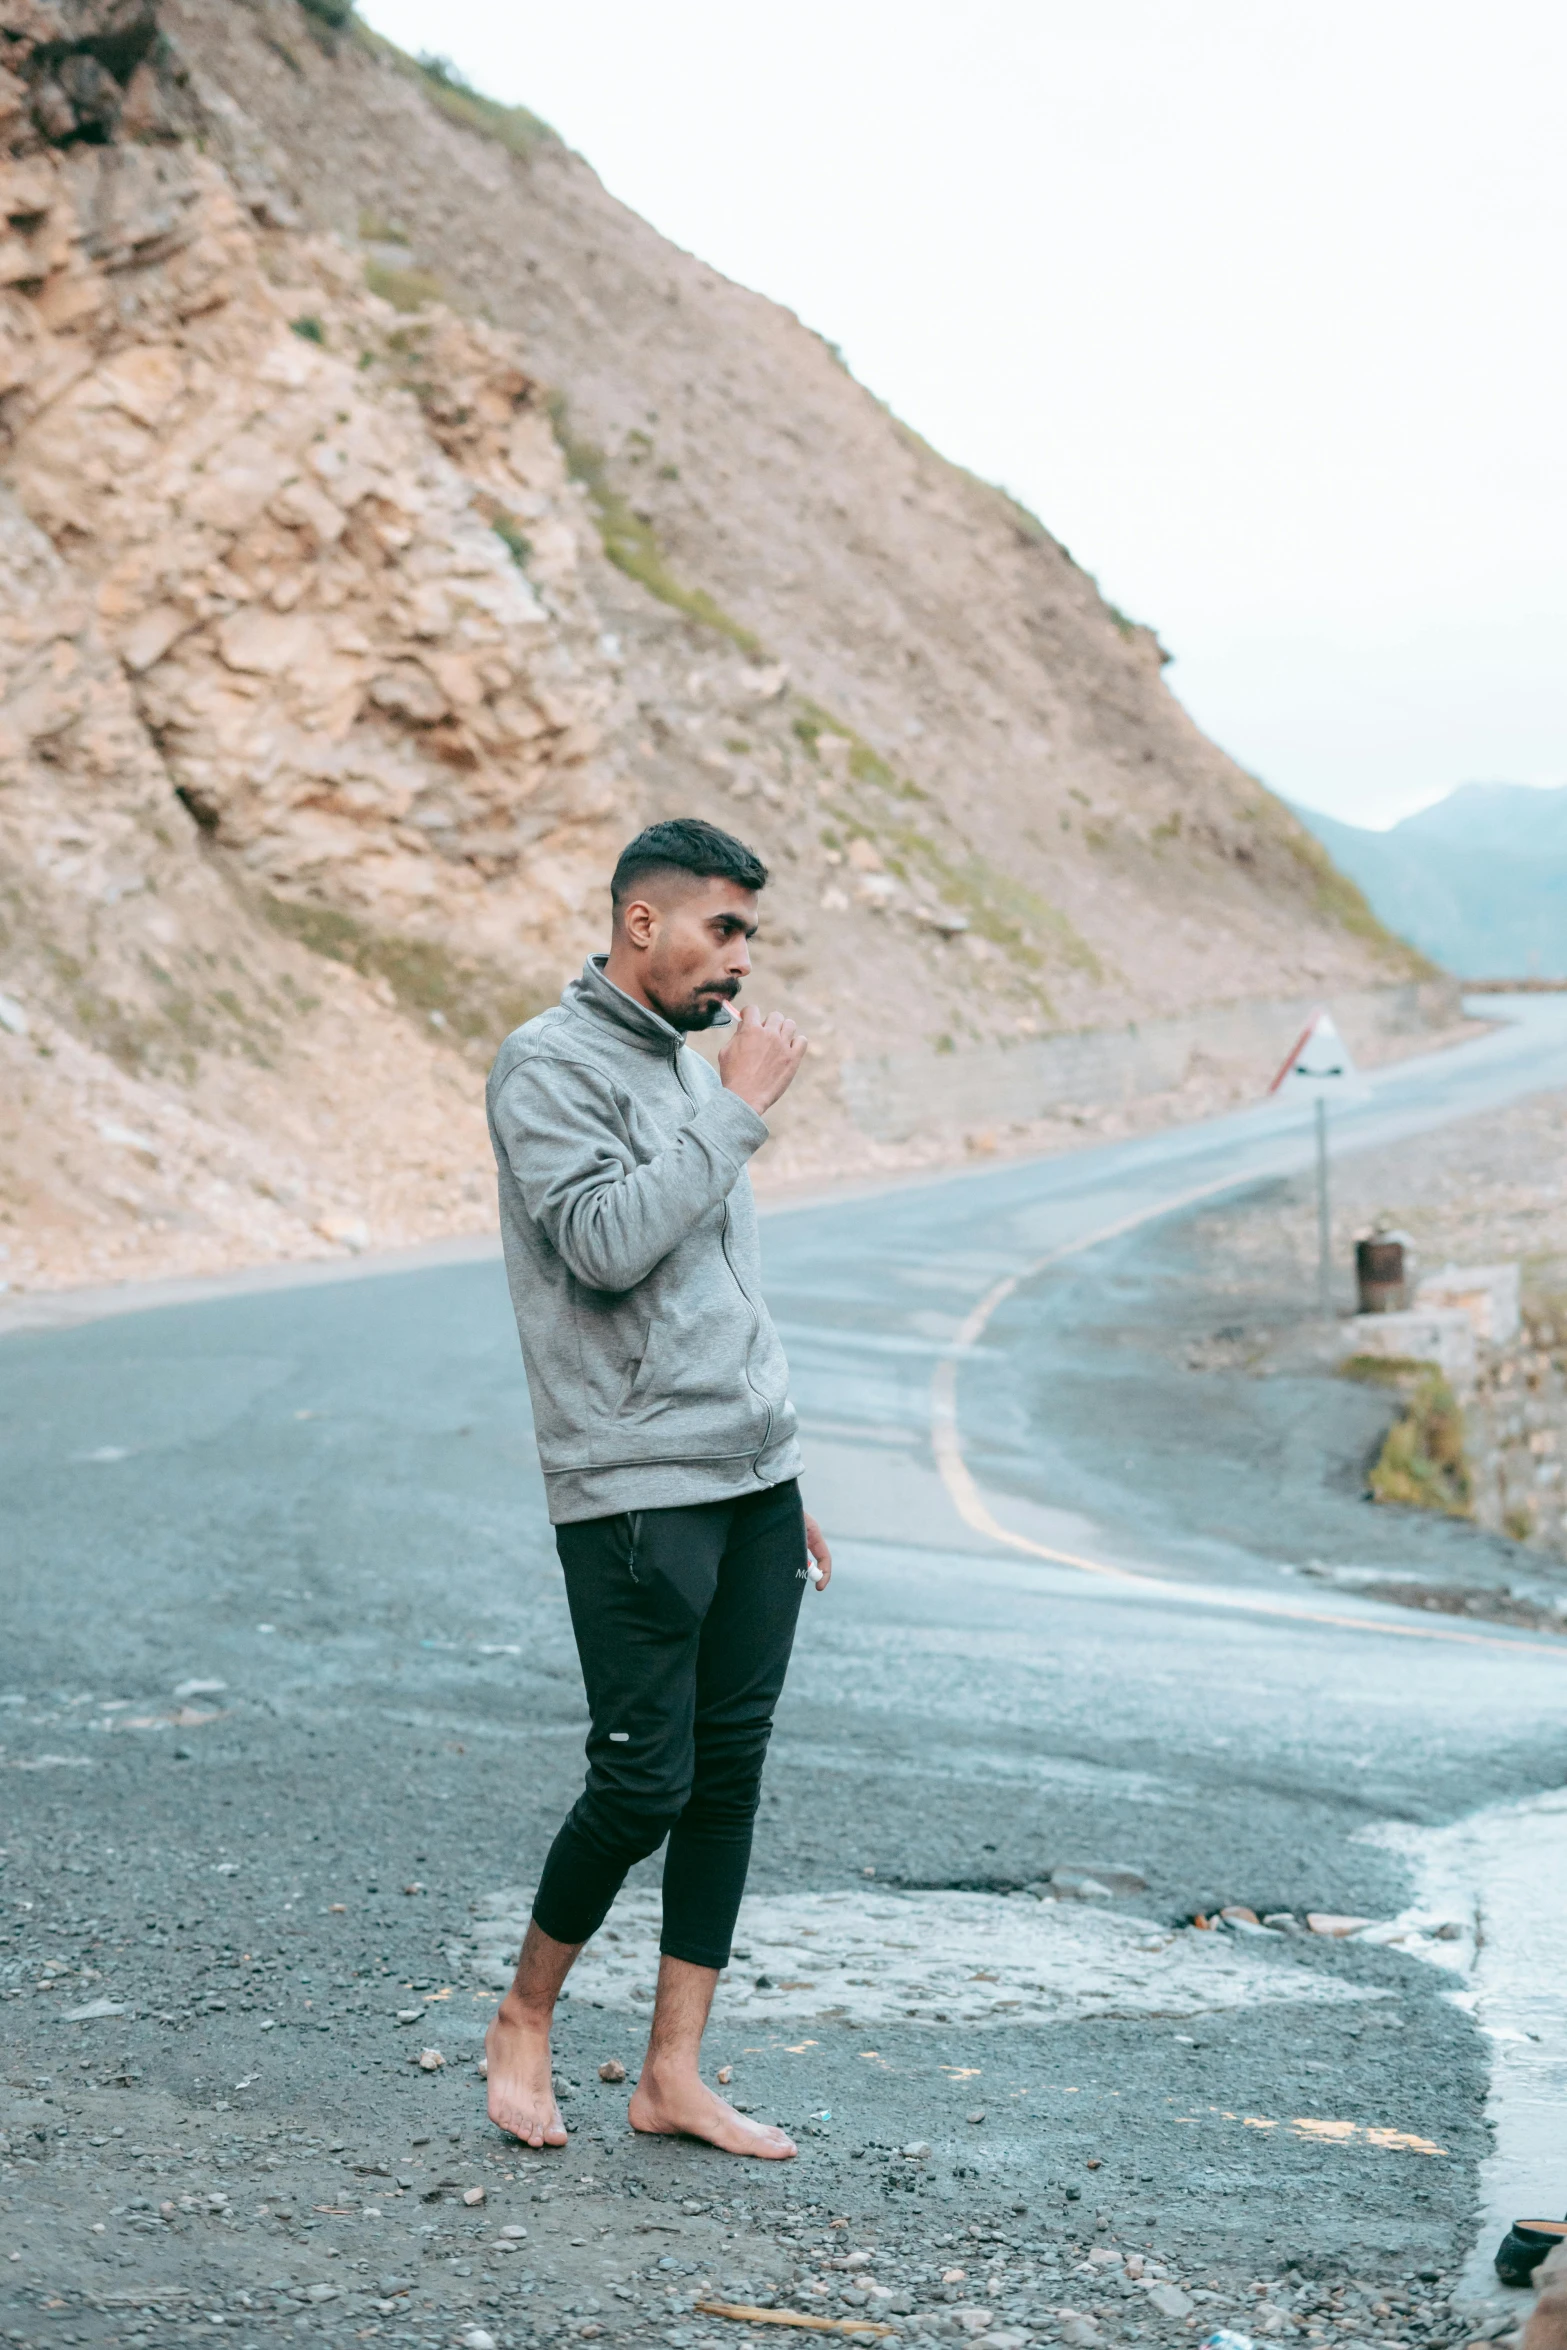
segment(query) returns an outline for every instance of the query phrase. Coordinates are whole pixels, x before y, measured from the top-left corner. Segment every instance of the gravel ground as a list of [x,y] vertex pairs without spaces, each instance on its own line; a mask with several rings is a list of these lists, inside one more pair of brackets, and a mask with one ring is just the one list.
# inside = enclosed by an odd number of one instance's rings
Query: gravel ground
[[[823,2018],[787,2028],[719,2014],[709,2046],[744,2102],[799,2131],[797,2164],[744,2170],[704,2148],[634,2140],[599,2063],[638,2056],[633,2014],[569,2001],[560,2040],[572,2145],[529,2156],[489,2130],[474,2062],[493,1991],[473,1956],[498,1888],[528,1883],[578,1776],[582,1727],[575,1667],[519,1405],[515,1340],[494,1266],[481,1264],[240,1299],[4,1342],[0,1382],[17,1574],[5,1595],[3,1948],[0,1952],[0,2326],[14,2343],[435,2344],[779,2340],[691,2306],[706,2295],[873,2316],[898,2336],[1181,2344],[1222,2323],[1261,2338],[1453,2345],[1474,2330],[1453,2301],[1486,2148],[1487,2046],[1434,1971],[1391,1949],[1281,1937],[1266,1964],[1330,1977],[1355,1999],[1044,2023]],[[1550,1784],[1560,1725],[1532,1652],[1388,1652],[1252,1617],[1131,1606],[1096,1584],[959,1549],[902,1422],[906,1327],[888,1264],[915,1268],[1037,1181],[1022,1169],[980,1184],[783,1219],[770,1236],[779,1305],[821,1340],[794,1339],[817,1476],[845,1538],[831,1599],[810,1606],[771,1767],[752,1883],[767,1898],[877,1886],[981,1891],[1020,1901],[1056,1868],[1129,1847],[1150,1888],[1117,1906],[1171,1932],[1223,1900],[1391,1916],[1408,1893],[1403,1864],[1361,1832],[1382,1819],[1439,1821]],[[986,1476],[1025,1492],[1030,1459],[1051,1502],[1183,1529],[1207,1573],[1245,1542],[1253,1579],[1276,1557],[1410,1564],[1482,1582],[1483,1537],[1363,1509],[1350,1470],[1371,1433],[1365,1394],[1309,1372],[1265,1378],[1184,1358],[1267,1290],[1225,1241],[1235,1292],[1216,1295],[1216,1209],[1018,1305],[968,1391]],[[894,1339],[835,1389],[837,1315]],[[1302,1211],[1289,1193],[1254,1200],[1257,1230]]]

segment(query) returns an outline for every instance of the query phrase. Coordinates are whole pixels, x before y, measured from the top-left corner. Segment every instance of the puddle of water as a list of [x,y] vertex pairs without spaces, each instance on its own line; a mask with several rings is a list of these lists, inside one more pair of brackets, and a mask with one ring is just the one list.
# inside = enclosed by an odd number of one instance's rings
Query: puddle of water
[[[1010,2023],[1057,2022],[1076,2016],[1183,2017],[1272,2003],[1340,2002],[1375,1996],[1290,1962],[1287,1947],[1261,1954],[1227,1938],[1056,1900],[945,1892],[874,1892],[748,1897],[742,1905],[734,1960],[720,1987],[717,2010],[722,2017],[777,2021]],[[571,1977],[572,1996],[646,2012],[657,1974],[660,1900],[656,1891],[623,1893],[599,1937],[585,1950]],[[522,1894],[510,1889],[494,1898],[474,1934],[481,1971],[496,1984],[509,1983],[528,1908]]]
[[1479,2232],[1461,2282],[1469,2297],[1518,2309],[1519,2297],[1500,2286],[1491,2264],[1496,2247],[1514,2217],[1560,2217],[1567,2212],[1567,1853],[1567,1788],[1511,1805],[1491,1808],[1437,1831],[1393,1827],[1377,1831],[1376,1841],[1406,1853],[1419,1871],[1420,1903],[1410,1922],[1433,1916],[1461,1917],[1468,1931],[1460,1942],[1407,1944],[1453,1972],[1453,1999],[1471,2012],[1492,2046],[1488,2117],[1494,2134],[1492,2152],[1482,2169]]

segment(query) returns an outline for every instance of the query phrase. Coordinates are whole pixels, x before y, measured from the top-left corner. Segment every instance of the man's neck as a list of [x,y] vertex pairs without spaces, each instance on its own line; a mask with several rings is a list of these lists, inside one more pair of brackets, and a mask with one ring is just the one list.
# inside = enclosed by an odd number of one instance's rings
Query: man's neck
[[666,1017],[657,1003],[651,999],[640,982],[634,957],[622,954],[612,945],[604,966],[604,976],[625,995],[637,1004],[662,1019]]

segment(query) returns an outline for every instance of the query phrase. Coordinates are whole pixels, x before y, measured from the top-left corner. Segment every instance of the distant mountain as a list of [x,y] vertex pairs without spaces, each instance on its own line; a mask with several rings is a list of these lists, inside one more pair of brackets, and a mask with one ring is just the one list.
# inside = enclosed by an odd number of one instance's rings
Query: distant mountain
[[1359,828],[1301,806],[1294,811],[1366,896],[1382,923],[1461,977],[1567,977],[1567,788],[1544,789],[1504,784],[1469,784],[1382,833]]

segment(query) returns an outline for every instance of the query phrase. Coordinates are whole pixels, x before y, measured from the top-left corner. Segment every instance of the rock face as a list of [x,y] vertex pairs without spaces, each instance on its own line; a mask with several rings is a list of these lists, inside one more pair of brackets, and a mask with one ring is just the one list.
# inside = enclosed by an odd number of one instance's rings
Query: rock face
[[[10,1278],[70,1277],[458,1231],[488,1218],[487,1155],[472,1073],[439,1039],[502,1029],[553,990],[577,946],[571,901],[604,867],[608,797],[583,769],[603,681],[574,675],[571,642],[594,627],[573,605],[571,535],[553,549],[554,620],[496,528],[499,495],[453,465],[406,379],[430,363],[464,393],[463,437],[475,464],[519,500],[565,477],[528,379],[495,337],[445,321],[408,335],[333,244],[266,230],[221,164],[183,136],[199,103],[145,10],[63,11],[89,30],[65,56],[52,18],[6,78],[14,154],[0,173],[5,479],[0,495],[0,838],[5,986],[15,1014],[3,1039]],[[394,1017],[390,972],[425,1033]],[[351,352],[325,344],[352,311]],[[112,65],[127,69],[119,101],[103,87]],[[541,852],[520,875],[520,841]]]
[[[1283,809],[1202,739],[1163,687],[1156,642],[1115,615],[1038,524],[904,433],[795,321],[665,246],[541,128],[421,74],[322,0],[18,0],[0,31],[0,906],[0,1166],[12,1280],[33,1283],[472,1229],[490,1214],[477,1070],[507,1026],[552,996],[603,930],[603,885],[619,841],[654,815],[699,812],[751,837],[772,866],[762,983],[811,1027],[819,1048],[780,1125],[780,1170],[819,1171],[898,1155],[867,1104],[915,1092],[932,1113],[903,1156],[949,1152],[976,1123],[1023,1127],[1058,1107],[995,1057],[1008,1043],[1305,988],[1350,990],[1375,1031],[1380,994],[1414,972]],[[968,1055],[966,1088],[942,1095],[942,1067]]]

